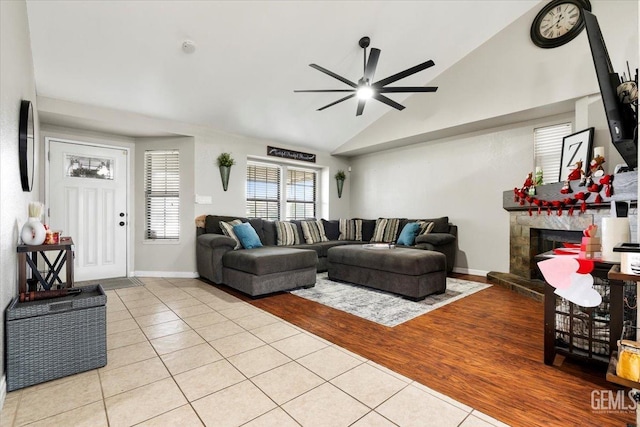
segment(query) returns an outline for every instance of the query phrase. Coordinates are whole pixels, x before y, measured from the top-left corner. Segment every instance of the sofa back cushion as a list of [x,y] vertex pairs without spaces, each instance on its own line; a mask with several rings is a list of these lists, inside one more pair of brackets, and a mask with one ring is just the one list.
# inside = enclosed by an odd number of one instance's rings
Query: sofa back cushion
[[279,221],[275,221],[276,232],[277,238],[277,245],[287,246],[290,245],[296,245],[301,243],[300,238],[296,224],[289,222]]
[[263,236],[261,240],[264,246],[275,246],[277,243],[277,234],[276,230],[275,221],[271,220],[263,220],[262,228]]
[[358,219],[339,219],[339,230],[340,232],[338,240],[361,241],[363,240],[362,233],[362,220]]
[[378,242],[387,243],[392,242],[397,240],[398,234],[400,219],[396,218],[379,218],[376,222],[372,238],[369,240],[372,242]]
[[449,233],[449,219],[446,215],[445,217],[443,217],[432,219],[424,219],[423,221],[429,222],[433,222],[434,226],[432,230],[431,229],[431,233]]
[[303,235],[305,240],[307,244],[311,244],[321,242],[325,242],[329,240],[326,235],[322,221],[317,220],[315,221],[301,221],[301,226],[303,231]]
[[362,219],[362,240],[368,242],[372,239],[376,223],[376,220]]
[[333,241],[339,239],[340,233],[340,220],[328,220],[322,219],[323,226],[325,231],[325,234],[328,239]]
[[219,225],[223,232],[223,234],[234,239],[236,242],[234,249],[240,249],[242,246],[241,242],[237,235],[236,235],[234,230],[234,226],[239,225],[243,223],[240,219],[236,219],[229,221],[219,221]]
[[264,220],[261,218],[249,218],[248,221],[252,226],[256,232],[261,242],[264,242]]
[[220,221],[229,222],[239,218],[243,222],[249,221],[245,218],[243,218],[236,216],[227,216],[211,215],[207,215],[205,219],[205,232],[207,233],[224,234],[219,224]]

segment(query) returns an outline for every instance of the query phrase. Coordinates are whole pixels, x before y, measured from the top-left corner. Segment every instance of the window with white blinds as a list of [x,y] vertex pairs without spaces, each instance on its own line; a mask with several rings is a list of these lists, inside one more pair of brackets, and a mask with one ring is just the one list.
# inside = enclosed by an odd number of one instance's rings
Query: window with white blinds
[[534,167],[540,167],[543,172],[543,180],[545,184],[557,182],[559,177],[563,138],[571,134],[572,130],[572,123],[564,123],[556,125],[543,127],[534,129]]
[[287,171],[286,193],[287,191],[286,206],[286,219],[290,220],[310,218],[315,218],[316,208],[316,179],[317,173],[312,170],[288,168]]
[[247,217],[257,217],[270,220],[280,220],[281,170],[280,166],[274,165],[253,163],[249,162],[247,166],[246,203],[246,211]]
[[179,199],[180,181],[179,150],[151,150],[145,152],[144,158],[145,164],[145,240],[179,240],[180,228],[180,203]]

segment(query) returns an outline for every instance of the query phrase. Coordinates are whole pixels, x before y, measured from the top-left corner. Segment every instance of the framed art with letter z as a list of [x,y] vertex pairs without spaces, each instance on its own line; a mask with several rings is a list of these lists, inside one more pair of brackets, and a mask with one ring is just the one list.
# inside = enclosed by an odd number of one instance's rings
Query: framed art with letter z
[[582,162],[581,169],[586,177],[589,165],[591,160],[594,128],[591,127],[567,136],[563,138],[559,180],[561,182],[567,180],[571,172],[576,169],[578,162]]

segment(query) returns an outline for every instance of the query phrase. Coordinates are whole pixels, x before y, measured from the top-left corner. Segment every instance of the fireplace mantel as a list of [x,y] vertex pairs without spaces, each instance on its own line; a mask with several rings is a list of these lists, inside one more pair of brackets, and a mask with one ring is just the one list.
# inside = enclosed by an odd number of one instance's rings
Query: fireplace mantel
[[[636,207],[638,196],[638,171],[633,171],[613,175],[613,193],[611,197],[606,197],[604,188],[601,189],[600,194],[603,203],[597,204],[595,202],[596,195],[593,192],[587,200],[587,207],[593,209],[599,209],[604,208],[609,209],[611,201],[630,201],[632,207]],[[586,188],[578,186],[579,180],[571,181],[571,188],[574,193],[566,194],[559,193],[564,183],[560,182],[536,187],[536,193],[535,198],[547,201],[561,201],[581,191],[587,192]],[[503,208],[508,211],[518,211],[529,210],[529,204],[521,205],[514,199],[514,190],[508,190],[503,192]]]

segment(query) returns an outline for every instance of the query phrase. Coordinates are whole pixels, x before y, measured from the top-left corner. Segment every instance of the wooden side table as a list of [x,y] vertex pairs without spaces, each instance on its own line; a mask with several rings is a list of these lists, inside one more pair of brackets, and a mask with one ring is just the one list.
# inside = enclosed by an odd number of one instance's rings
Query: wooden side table
[[[49,290],[54,286],[72,288],[74,283],[73,262],[73,242],[71,237],[60,237],[60,244],[26,245],[17,245],[18,259],[18,275],[19,293],[27,292],[27,267],[30,268],[32,275],[45,290]],[[38,252],[49,269],[46,275],[43,278],[38,269],[37,264]],[[46,253],[52,251],[58,251],[55,259],[52,263]],[[60,273],[64,265],[66,265],[66,283],[60,277]]]
[[[621,338],[624,320],[624,292],[626,277],[611,275],[610,270],[620,264],[597,260],[595,264],[595,268],[591,273],[595,278],[607,281],[599,285],[609,287],[609,294],[608,321],[593,318],[591,314],[595,308],[587,308],[584,315],[574,315],[574,303],[568,303],[569,311],[560,313],[566,317],[571,329],[567,331],[560,331],[556,322],[557,311],[555,288],[545,282],[544,317],[544,364],[552,365],[557,354],[586,361],[600,363],[604,366],[608,365],[611,354],[617,347],[617,340]],[[605,344],[602,339],[595,336],[594,331],[596,324],[607,328],[609,333],[608,344],[609,354],[603,355],[594,351],[594,346]],[[589,325],[587,334],[578,333],[572,329],[577,322],[582,322]],[[556,338],[556,332],[562,332],[569,338],[566,345],[558,345]],[[536,262],[549,258],[550,252],[536,256]],[[576,346],[573,340],[579,340],[588,345],[587,349]]]

